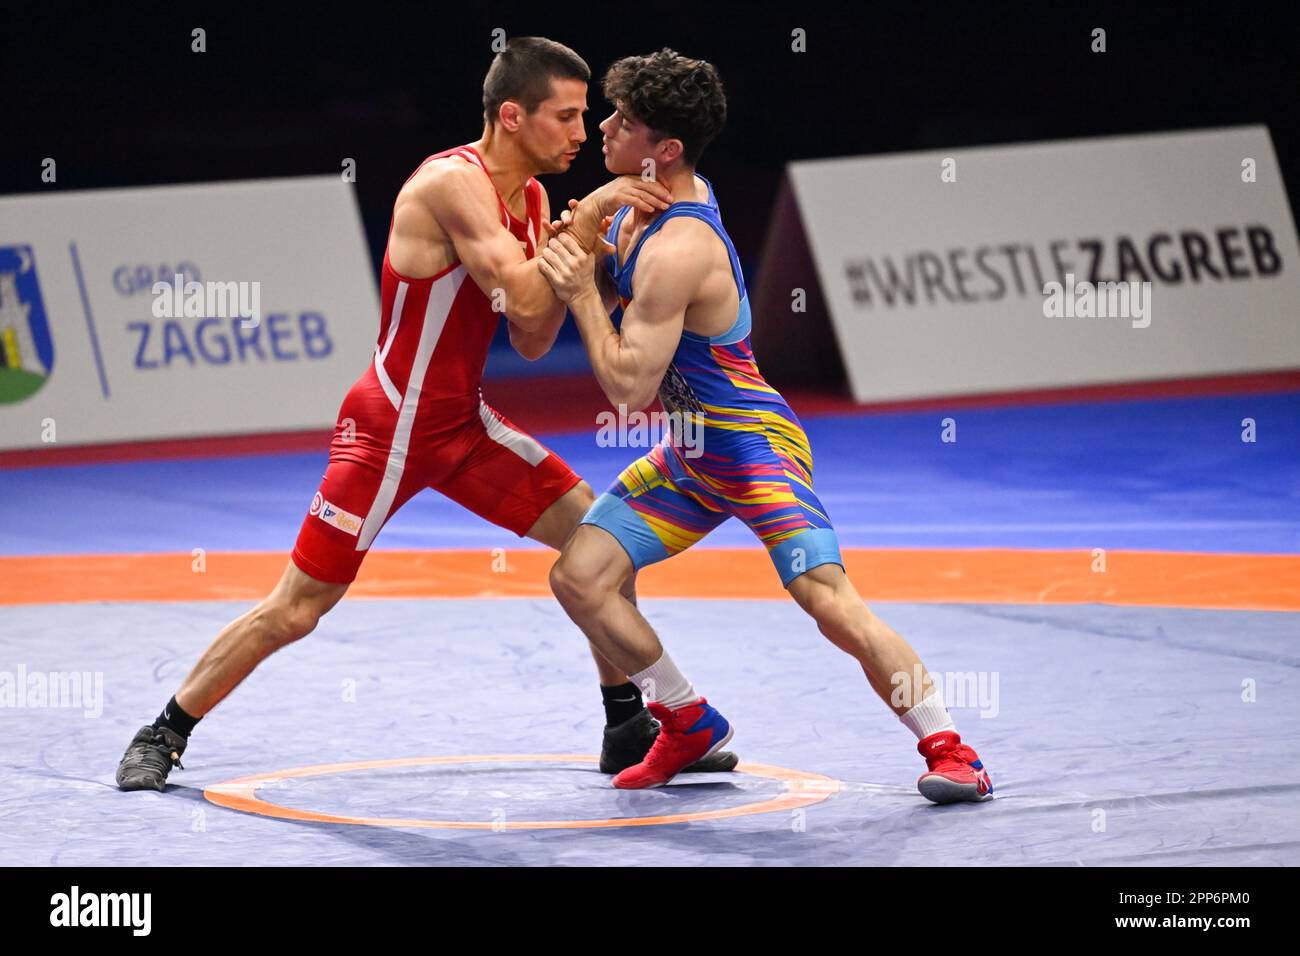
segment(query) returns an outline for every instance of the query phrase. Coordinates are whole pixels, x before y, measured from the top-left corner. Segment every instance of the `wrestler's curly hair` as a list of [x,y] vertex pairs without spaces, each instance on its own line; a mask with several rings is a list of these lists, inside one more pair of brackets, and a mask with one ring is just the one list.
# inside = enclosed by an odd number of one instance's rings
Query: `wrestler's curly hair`
[[643,56],[629,56],[614,62],[603,77],[603,90],[607,99],[649,127],[659,139],[670,137],[682,140],[684,161],[693,166],[697,163],[706,146],[719,134],[726,121],[726,98],[722,82],[715,67],[707,61],[685,57],[667,47],[657,52]]

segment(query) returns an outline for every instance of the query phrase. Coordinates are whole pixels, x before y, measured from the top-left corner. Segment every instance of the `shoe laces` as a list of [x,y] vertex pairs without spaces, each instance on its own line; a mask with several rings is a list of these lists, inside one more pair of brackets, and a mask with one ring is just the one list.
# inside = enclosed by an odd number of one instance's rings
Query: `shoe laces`
[[973,757],[973,752],[963,745],[959,745],[933,758],[929,768],[931,772],[962,771],[973,771],[970,759],[966,756],[969,752]]
[[667,737],[675,732],[662,721],[659,724],[659,732],[646,756],[643,760],[643,765],[648,768],[655,768],[667,760],[671,745],[667,741]]
[[153,769],[167,773],[173,766],[179,769],[185,769],[180,759],[180,754],[167,740],[162,731],[156,731],[149,742],[142,741],[137,745],[141,763],[146,763]]

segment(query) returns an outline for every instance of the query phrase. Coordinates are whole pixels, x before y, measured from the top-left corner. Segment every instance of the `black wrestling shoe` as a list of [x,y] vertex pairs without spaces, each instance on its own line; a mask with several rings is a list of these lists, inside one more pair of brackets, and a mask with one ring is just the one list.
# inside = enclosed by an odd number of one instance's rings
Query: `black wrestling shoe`
[[141,728],[136,734],[121,760],[116,773],[116,780],[120,789],[126,791],[149,789],[165,791],[166,778],[173,766],[184,769],[180,760],[188,741],[165,726],[157,729],[150,725]]
[[[599,767],[601,773],[613,775],[642,762],[659,733],[659,723],[651,715],[648,709],[643,708],[637,715],[614,727],[607,727],[604,732]],[[682,773],[730,772],[737,766],[739,758],[734,752],[719,751],[683,768]]]

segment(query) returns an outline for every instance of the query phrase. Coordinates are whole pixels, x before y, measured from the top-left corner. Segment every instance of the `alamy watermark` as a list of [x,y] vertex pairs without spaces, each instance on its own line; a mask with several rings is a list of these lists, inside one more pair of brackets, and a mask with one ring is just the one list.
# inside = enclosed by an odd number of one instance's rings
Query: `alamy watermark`
[[28,672],[25,664],[18,664],[16,671],[0,670],[0,709],[13,708],[17,709],[82,708],[84,718],[99,718],[103,712],[103,672],[56,671],[52,672]]
[[619,403],[617,414],[611,410],[601,411],[596,417],[597,427],[596,442],[599,447],[654,447],[666,436],[685,458],[699,458],[703,453],[705,418],[703,414],[660,411],[648,413],[638,410],[629,412],[625,404]]
[[1075,282],[1074,273],[1065,273],[1064,282],[1048,281],[1043,288],[1043,315],[1049,318],[1132,318],[1132,327],[1146,329],[1151,323],[1151,282]]
[[183,274],[176,273],[171,284],[163,281],[155,282],[151,288],[154,298],[151,312],[155,318],[239,318],[244,329],[256,326],[260,323],[260,282],[185,281]]
[[56,927],[130,927],[134,936],[149,936],[151,931],[152,896],[150,892],[84,893],[74,884],[67,893],[56,893],[51,897],[50,925]]
[[999,694],[999,671],[944,672],[940,674],[925,672],[918,662],[911,673],[900,671],[891,675],[891,706],[911,708],[925,699],[931,687],[938,689],[945,708],[979,708],[981,718],[995,718],[1000,711]]

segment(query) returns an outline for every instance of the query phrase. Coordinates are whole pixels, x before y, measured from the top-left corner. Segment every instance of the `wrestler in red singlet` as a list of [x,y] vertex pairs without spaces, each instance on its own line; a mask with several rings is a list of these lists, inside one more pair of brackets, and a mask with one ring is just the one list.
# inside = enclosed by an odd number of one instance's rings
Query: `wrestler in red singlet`
[[[574,51],[546,38],[516,37],[495,58],[484,82],[484,129],[479,141],[429,157],[406,182],[395,202],[383,267],[379,337],[372,360],[342,402],[323,480],[309,508],[280,581],[265,599],[230,623],[214,638],[153,724],[140,727],[121,759],[115,779],[122,790],[165,790],[167,776],[179,763],[195,725],[275,651],[308,635],[345,594],[386,520],[422,488],[431,488],[491,522],[558,550],[594,500],[591,490],[564,462],[483,402],[479,389],[489,347],[504,315],[514,349],[533,360],[548,352],[565,318],[565,309],[539,271],[538,251],[547,245],[548,197],[534,176],[567,171],[587,137],[583,120],[590,69]],[[592,650],[605,712],[599,769],[612,774],[643,760],[660,730],[628,676]],[[630,203],[647,212],[669,208],[672,196],[663,185],[632,175],[615,179],[594,193],[586,208],[594,222]],[[687,768],[705,772],[735,768],[736,754],[720,752]]]
[[[409,279],[394,271],[386,254],[383,262],[381,323],[374,359],[348,393],[340,410],[325,475],[301,528],[292,557],[300,569],[321,581],[350,583],[384,522],[421,489],[430,487],[491,522],[523,536],[546,508],[579,482],[579,477],[559,458],[483,401],[480,386],[487,353],[502,314],[458,262],[430,278]],[[527,221],[516,219],[498,195],[502,224],[518,239],[526,257],[533,258],[541,231],[541,186],[531,177],[526,184]],[[491,180],[479,154],[469,145],[430,156],[424,163],[450,156],[475,165]]]

